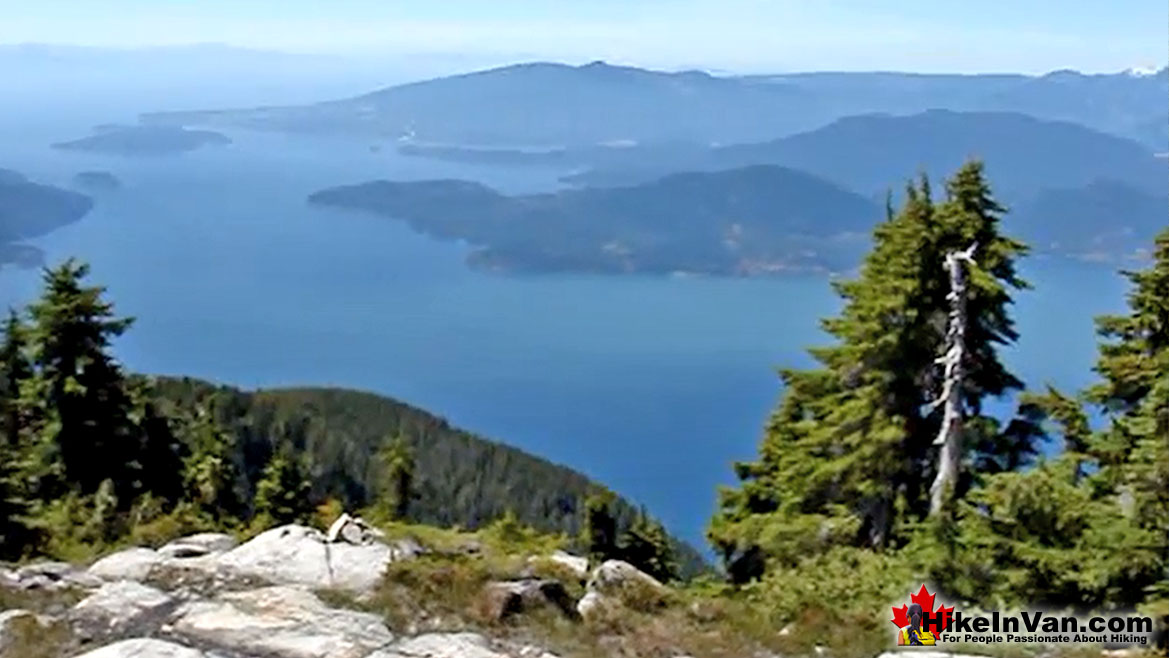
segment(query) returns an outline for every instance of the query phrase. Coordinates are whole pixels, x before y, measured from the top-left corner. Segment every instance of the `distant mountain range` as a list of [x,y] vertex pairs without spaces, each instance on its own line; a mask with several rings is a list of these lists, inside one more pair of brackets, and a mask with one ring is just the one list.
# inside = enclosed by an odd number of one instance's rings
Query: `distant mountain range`
[[401,154],[489,165],[553,167],[580,190],[514,198],[466,182],[371,183],[319,192],[312,201],[363,209],[409,221],[416,229],[439,237],[465,239],[478,248],[471,257],[475,265],[492,270],[675,271],[738,274],[852,267],[865,243],[840,236],[866,234],[878,217],[874,210],[890,190],[897,196],[907,179],[923,172],[939,182],[972,156],[984,160],[998,199],[1013,208],[1009,228],[1044,251],[1096,258],[1124,258],[1164,225],[1169,194],[1169,159],[1154,157],[1169,151],[1169,69],[1100,75],[1061,70],[1044,75],[929,75],[898,73],[819,73],[720,77],[697,71],[657,72],[596,62],[582,66],[542,63],[522,64],[387,88],[358,97],[309,105],[144,115],[145,125],[205,125],[280,131],[346,133],[376,140],[394,139]]
[[530,151],[411,146],[400,149],[406,154],[477,163],[557,165],[585,170],[565,178],[567,182],[595,186],[629,185],[649,181],[678,170],[718,170],[766,163],[804,170],[874,198],[882,198],[887,190],[900,190],[905,179],[922,171],[939,180],[972,156],[984,159],[1001,195],[1012,203],[1032,198],[1046,189],[1076,187],[1101,179],[1120,180],[1153,194],[1169,191],[1169,165],[1141,144],[1067,122],[1042,120],[1018,113],[934,110],[909,116],[867,115],[844,118],[819,129],[775,140],[718,147],[675,143]]
[[417,230],[439,238],[466,240],[477,248],[470,256],[471,264],[484,269],[513,272],[583,271],[613,273],[635,272],[752,275],[796,271],[830,271],[851,267],[868,246],[868,233],[882,212],[877,204],[813,175],[774,166],[758,166],[711,173],[682,173],[628,188],[569,190],[548,194],[507,197],[479,184],[465,181],[373,182],[328,189],[312,194],[309,203],[360,210],[407,221]]
[[1005,75],[930,75],[895,73],[820,73],[764,76],[716,77],[700,71],[660,72],[596,62],[582,66],[547,63],[528,63],[391,87],[353,98],[307,105],[196,112],[172,112],[144,115],[145,122],[232,126],[293,132],[342,132],[388,139],[408,135],[422,142],[488,146],[583,146],[615,141],[649,142],[679,140],[703,144],[769,140],[816,128],[842,117],[877,112],[905,114],[940,108],[965,111],[1014,111],[1041,118],[1065,120],[1137,140],[1158,151],[1169,150],[1169,67],[1150,75],[1117,74],[1092,76],[1064,70],[1041,76]]

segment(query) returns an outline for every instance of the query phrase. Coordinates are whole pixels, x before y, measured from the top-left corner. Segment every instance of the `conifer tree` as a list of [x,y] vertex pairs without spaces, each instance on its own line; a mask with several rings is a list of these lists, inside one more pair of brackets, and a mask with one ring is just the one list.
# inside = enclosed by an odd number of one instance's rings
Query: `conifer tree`
[[142,465],[138,460],[139,437],[129,420],[132,405],[121,368],[108,352],[112,339],[122,334],[133,320],[115,317],[112,305],[102,298],[104,288],[81,285],[89,267],[71,260],[44,273],[44,294],[28,308],[31,324],[27,336],[30,359],[34,373],[22,382],[20,407],[29,420],[39,494],[48,500],[75,486],[80,493],[93,494],[104,479],[113,479],[118,499],[131,500],[137,492]]
[[192,418],[185,423],[186,441],[190,450],[183,464],[183,483],[187,500],[191,501],[200,511],[214,519],[221,520],[237,517],[242,513],[240,497],[237,492],[239,473],[235,460],[235,438],[217,423],[212,413],[205,407],[201,405],[196,408]]
[[286,447],[281,447],[270,459],[256,485],[255,500],[255,513],[260,525],[267,526],[303,522],[311,516],[314,507],[309,497],[310,484],[302,462],[293,455]]
[[1157,237],[1153,264],[1147,271],[1126,273],[1133,283],[1128,314],[1097,319],[1102,342],[1096,369],[1103,380],[1089,389],[1084,398],[1104,411],[1104,426],[1094,431],[1081,401],[1052,389],[1029,400],[1053,422],[1064,443],[1064,452],[1029,471],[991,475],[972,493],[959,522],[959,541],[969,550],[938,571],[956,593],[983,598],[1020,599],[1087,608],[1105,606],[1129,607],[1158,597],[1163,615],[1169,615],[1169,444],[1169,228]]
[[586,498],[583,505],[583,516],[580,528],[580,545],[592,562],[597,563],[616,557],[618,553],[618,526],[614,508],[616,496],[608,490],[599,490]]
[[[1020,383],[999,361],[996,348],[1017,338],[1008,311],[1011,290],[1027,285],[1015,274],[1014,260],[1026,251],[1023,244],[1000,234],[998,223],[1003,208],[993,199],[979,162],[964,165],[947,183],[945,200],[935,204],[927,179],[908,187],[903,207],[874,230],[874,246],[856,279],[833,284],[845,303],[840,315],[822,322],[837,344],[809,350],[820,366],[812,370],[783,370],[784,397],[769,421],[757,461],[735,465],[741,487],[720,493],[720,508],[708,532],[735,579],[759,576],[760,556],[789,563],[834,544],[880,547],[898,544],[908,536],[907,526],[925,517],[929,507],[928,487],[934,476],[934,441],[941,422],[941,410],[928,405],[941,394],[941,373],[936,360],[945,344],[949,283],[943,264],[946,254],[979,244],[978,255],[968,267],[965,385],[961,398],[967,422],[963,444],[991,451],[1025,453],[1029,447],[1012,443],[1030,439],[1026,432],[1006,433],[980,414],[982,398],[1018,388]],[[970,461],[993,461],[994,455],[971,455]],[[755,565],[744,571],[735,565],[744,563]]]
[[10,309],[3,330],[3,342],[0,342],[0,441],[14,448],[17,444],[20,422],[18,401],[21,382],[31,376],[31,369],[26,352],[26,328],[15,310]]
[[405,437],[399,434],[385,443],[379,454],[383,472],[381,492],[383,509],[392,520],[403,520],[408,518],[414,483],[414,461],[413,454]]
[[4,326],[2,340],[0,344],[0,559],[17,559],[21,556],[32,539],[27,517],[30,510],[30,502],[27,498],[21,475],[20,466],[23,460],[19,442],[20,419],[17,401],[20,383],[29,376],[29,366],[25,355],[24,328],[16,312],[11,309]]
[[649,516],[643,508],[634,519],[629,528],[622,534],[618,544],[619,552],[622,558],[634,566],[663,582],[675,579],[678,574],[678,566],[673,548],[668,535],[661,523]]

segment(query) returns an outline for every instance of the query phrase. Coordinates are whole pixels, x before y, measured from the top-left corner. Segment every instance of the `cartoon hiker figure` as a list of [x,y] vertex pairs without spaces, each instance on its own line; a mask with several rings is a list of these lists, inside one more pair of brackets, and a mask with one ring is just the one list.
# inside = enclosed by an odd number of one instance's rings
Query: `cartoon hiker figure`
[[910,622],[909,626],[901,630],[898,635],[898,645],[913,646],[932,646],[936,644],[936,639],[934,634],[921,628],[921,623],[923,615],[921,605],[914,603],[908,607],[908,615]]

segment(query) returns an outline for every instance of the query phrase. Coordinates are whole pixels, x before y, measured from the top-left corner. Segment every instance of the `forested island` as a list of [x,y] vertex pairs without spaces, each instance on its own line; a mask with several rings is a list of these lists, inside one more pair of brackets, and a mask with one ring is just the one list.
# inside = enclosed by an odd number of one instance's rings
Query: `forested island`
[[77,173],[73,178],[73,182],[79,187],[95,191],[110,191],[118,189],[122,186],[121,182],[113,173],[106,171],[83,171]]
[[31,245],[21,244],[22,241],[42,236],[58,228],[79,220],[89,212],[93,204],[89,197],[79,193],[30,181],[18,172],[0,169],[0,267],[7,263],[27,266],[39,264],[41,256],[40,251]]
[[360,210],[408,222],[414,229],[441,239],[464,239],[477,248],[468,259],[473,266],[492,271],[517,272],[690,273],[747,276],[796,271],[834,271],[854,265],[867,244],[867,233],[882,213],[877,204],[809,174],[774,166],[758,166],[726,171],[677,174],[632,187],[572,190],[510,198],[474,182],[447,180],[415,182],[378,181],[323,190],[308,197],[311,204]]
[[135,125],[111,125],[95,128],[95,134],[74,140],[56,143],[51,147],[62,150],[114,154],[125,156],[153,156],[183,153],[207,146],[231,144],[231,140],[223,134],[214,131],[189,129],[177,126]]

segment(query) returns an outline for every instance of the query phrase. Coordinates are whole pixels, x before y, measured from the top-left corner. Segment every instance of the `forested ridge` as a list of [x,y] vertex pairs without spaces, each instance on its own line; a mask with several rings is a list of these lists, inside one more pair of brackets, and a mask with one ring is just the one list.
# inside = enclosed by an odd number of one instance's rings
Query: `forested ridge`
[[[133,319],[118,317],[103,288],[86,285],[87,265],[70,261],[44,272],[44,294],[23,312],[9,311],[0,350],[0,430],[0,546],[8,559],[44,554],[61,558],[84,557],[127,539],[159,540],[186,531],[227,528],[250,534],[275,524],[309,520],[315,508],[365,510],[390,520],[475,529],[505,517],[540,532],[575,537],[583,528],[585,499],[607,494],[616,531],[626,532],[650,521],[644,512],[578,472],[450,426],[445,420],[400,402],[370,393],[328,388],[247,391],[188,378],[142,376],[126,372],[111,353],[110,340],[130,329]],[[705,566],[698,551],[674,539],[667,539],[685,574],[695,574]]]
[[[423,410],[377,394],[334,388],[295,388],[246,391],[187,378],[155,378],[152,384],[172,416],[192,408],[213,409],[214,422],[236,438],[245,491],[254,486],[272,453],[284,444],[305,457],[312,500],[335,499],[348,509],[360,509],[377,501],[383,468],[378,453],[390,437],[402,437],[412,456],[413,483],[408,520],[429,524],[477,529],[512,512],[517,520],[544,532],[579,533],[582,522],[582,502],[589,496],[603,491],[603,487],[580,473],[508,446],[450,426],[446,421]],[[622,529],[632,523],[639,511],[626,500],[614,496],[613,507]],[[689,574],[702,567],[702,558],[691,546],[676,544]]]

